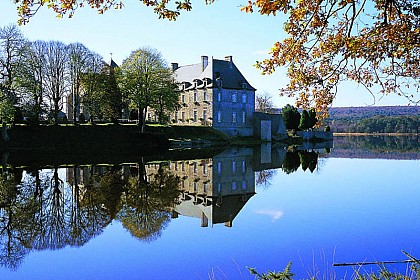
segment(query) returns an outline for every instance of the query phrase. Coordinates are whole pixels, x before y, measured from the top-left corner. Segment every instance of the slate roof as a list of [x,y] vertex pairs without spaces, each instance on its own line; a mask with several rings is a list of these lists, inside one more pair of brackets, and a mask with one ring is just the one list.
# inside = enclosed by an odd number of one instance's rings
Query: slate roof
[[239,70],[234,63],[229,61],[210,58],[207,66],[202,72],[202,64],[200,63],[189,65],[181,66],[174,71],[175,77],[177,81],[181,83],[186,82],[193,84],[195,79],[203,80],[207,78],[212,81],[211,87],[217,87],[216,81],[219,77],[222,81],[222,88],[231,89],[243,89],[243,83],[247,83],[247,89],[256,90],[249,83],[242,74]]
[[111,58],[110,65],[111,69],[114,69],[119,67],[117,63],[114,63],[116,62],[112,59]]
[[175,210],[177,212],[181,215],[190,217],[201,218],[203,212],[212,224],[216,224],[228,222],[234,220],[244,206],[255,193],[242,193],[244,194],[230,195],[220,197],[220,202],[217,197],[212,197],[212,204],[209,206],[205,206],[201,204],[194,204],[193,199],[187,200],[183,200],[180,204],[176,205]]

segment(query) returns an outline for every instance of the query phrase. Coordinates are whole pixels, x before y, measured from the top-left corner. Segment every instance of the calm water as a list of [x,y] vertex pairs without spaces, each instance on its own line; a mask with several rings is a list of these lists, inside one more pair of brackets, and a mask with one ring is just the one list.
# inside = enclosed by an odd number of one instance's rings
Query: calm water
[[[254,267],[261,272],[269,270],[281,270],[292,260],[292,269],[299,278],[317,273],[319,277],[335,275],[339,278],[352,275],[352,268],[332,267],[333,263],[400,260],[405,259],[402,249],[420,258],[420,221],[417,216],[420,212],[420,147],[418,138],[359,137],[334,139],[334,148],[305,151],[286,151],[284,147],[268,147],[229,149],[208,158],[175,157],[170,161],[144,161],[122,165],[88,165],[66,168],[45,168],[10,166],[2,169],[0,188],[0,279],[252,279],[245,266]],[[390,270],[405,270],[406,265],[389,265]],[[375,269],[375,266],[364,266],[365,270]]]

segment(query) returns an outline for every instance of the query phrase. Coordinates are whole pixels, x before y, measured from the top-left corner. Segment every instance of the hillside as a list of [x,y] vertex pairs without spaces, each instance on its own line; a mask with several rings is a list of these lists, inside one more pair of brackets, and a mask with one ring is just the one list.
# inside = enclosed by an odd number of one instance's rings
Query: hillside
[[420,106],[367,106],[365,107],[337,107],[329,109],[330,118],[324,123],[330,126],[334,132],[356,132],[379,133],[420,133]]
[[358,120],[376,116],[420,116],[420,106],[366,106],[364,107],[334,107],[329,110],[330,119],[333,120],[347,119]]

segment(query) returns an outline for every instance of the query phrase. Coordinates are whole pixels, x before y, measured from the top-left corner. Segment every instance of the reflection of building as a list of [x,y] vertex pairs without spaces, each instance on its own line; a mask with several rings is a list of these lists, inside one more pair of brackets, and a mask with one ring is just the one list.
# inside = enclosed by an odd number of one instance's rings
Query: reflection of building
[[[229,149],[211,159],[172,161],[168,164],[172,174],[180,175],[182,195],[180,199],[181,203],[175,207],[173,215],[175,218],[179,215],[201,218],[201,226],[207,227],[209,223],[214,224],[223,223],[227,226],[232,226],[233,220],[247,202],[255,193],[255,176],[251,167],[252,149]],[[149,175],[159,166],[151,165],[147,165]]]

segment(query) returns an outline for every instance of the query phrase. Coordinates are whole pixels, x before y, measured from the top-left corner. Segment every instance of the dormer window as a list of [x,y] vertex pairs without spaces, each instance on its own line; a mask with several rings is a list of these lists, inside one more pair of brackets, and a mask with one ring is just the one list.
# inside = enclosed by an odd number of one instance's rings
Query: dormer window
[[247,89],[247,84],[248,83],[244,82],[243,81],[242,86],[243,89]]

